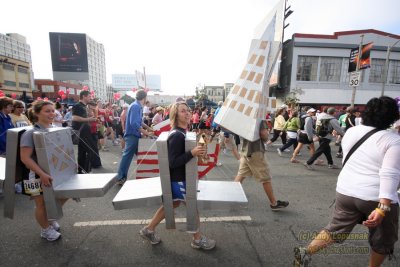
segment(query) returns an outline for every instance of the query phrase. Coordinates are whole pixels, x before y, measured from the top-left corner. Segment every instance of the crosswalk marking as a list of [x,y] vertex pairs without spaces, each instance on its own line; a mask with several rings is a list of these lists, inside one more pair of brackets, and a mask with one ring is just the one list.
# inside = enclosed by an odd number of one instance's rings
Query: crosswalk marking
[[[121,225],[144,225],[148,224],[152,220],[148,219],[135,219],[133,220],[115,220],[95,221],[79,222],[75,222],[73,226],[76,227],[106,226]],[[252,220],[250,216],[229,216],[227,217],[201,217],[200,220],[202,222],[225,222],[246,221],[250,221]],[[177,218],[175,219],[176,223],[184,223],[186,222],[186,218]],[[164,219],[161,223],[165,223]]]

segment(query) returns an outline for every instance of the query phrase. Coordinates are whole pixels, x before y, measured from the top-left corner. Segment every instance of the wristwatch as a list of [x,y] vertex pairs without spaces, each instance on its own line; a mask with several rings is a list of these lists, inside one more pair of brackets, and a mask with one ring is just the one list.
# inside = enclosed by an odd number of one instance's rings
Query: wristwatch
[[390,212],[391,209],[390,206],[386,205],[382,203],[379,203],[378,206],[378,208],[385,212]]

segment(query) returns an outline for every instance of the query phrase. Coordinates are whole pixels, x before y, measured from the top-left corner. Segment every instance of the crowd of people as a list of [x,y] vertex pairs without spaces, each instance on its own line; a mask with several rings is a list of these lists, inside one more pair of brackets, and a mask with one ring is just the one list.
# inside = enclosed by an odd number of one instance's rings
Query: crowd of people
[[[215,137],[222,148],[223,153],[233,154],[238,161],[239,170],[234,181],[243,182],[246,177],[252,176],[260,182],[269,201],[271,210],[276,211],[288,207],[290,202],[276,199],[273,191],[271,174],[265,153],[279,137],[282,141],[282,145],[276,149],[279,156],[292,146],[293,152],[290,163],[299,163],[297,157],[304,146],[308,148],[310,156],[303,164],[309,170],[314,170],[313,165],[325,165],[322,154],[326,157],[328,169],[339,169],[338,165],[334,164],[331,152],[331,142],[340,147],[336,157],[344,161],[338,180],[335,209],[332,220],[306,248],[300,247],[295,249],[295,266],[301,266],[309,261],[311,255],[334,242],[344,242],[335,238],[335,233],[349,234],[357,223],[362,223],[371,230],[369,240],[372,250],[369,266],[380,266],[386,255],[391,255],[397,238],[398,224],[398,201],[397,190],[400,179],[400,167],[397,160],[400,156],[400,127],[398,102],[390,97],[373,98],[367,103],[363,112],[349,107],[338,111],[333,107],[324,107],[321,112],[312,107],[304,107],[296,111],[283,104],[274,114],[268,114],[260,125],[259,140],[252,142],[241,138],[214,122],[214,118],[220,111],[223,103],[219,101],[217,110],[199,106],[192,109],[181,99],[167,107],[154,105],[147,100],[147,94],[143,89],[137,92],[135,102],[121,106],[92,99],[88,90],[80,93],[80,101],[71,107],[45,100],[37,100],[27,108],[23,102],[5,97],[0,98],[0,155],[6,156],[6,133],[8,129],[33,125],[21,138],[21,160],[29,170],[29,174],[22,179],[39,184],[35,191],[22,185],[17,191],[30,196],[36,202],[35,218],[41,228],[41,237],[51,241],[57,240],[61,236],[58,223],[47,218],[42,192],[42,186],[51,186],[52,178],[42,170],[37,163],[34,151],[33,133],[53,127],[72,127],[79,137],[77,167],[77,173],[90,173],[93,168],[99,168],[103,165],[98,151],[107,152],[109,145],[121,146],[122,154],[117,177],[117,184],[123,185],[128,178],[128,171],[134,157],[138,152],[139,139],[154,134],[153,126],[170,119],[171,129],[168,142],[168,155],[170,162],[171,183],[175,208],[185,201],[185,165],[191,158],[206,154],[204,147],[198,146],[190,151],[186,151],[184,145],[186,131],[194,131],[200,136],[205,134],[211,143]],[[149,224],[140,231],[140,235],[154,245],[161,241],[154,230],[164,217],[164,210],[161,206]],[[193,234],[192,248],[208,250],[215,248],[215,241],[202,235],[199,231]],[[396,133],[385,130],[392,126]],[[218,162],[215,166],[221,166],[223,162]],[[62,205],[67,199],[60,199]]]

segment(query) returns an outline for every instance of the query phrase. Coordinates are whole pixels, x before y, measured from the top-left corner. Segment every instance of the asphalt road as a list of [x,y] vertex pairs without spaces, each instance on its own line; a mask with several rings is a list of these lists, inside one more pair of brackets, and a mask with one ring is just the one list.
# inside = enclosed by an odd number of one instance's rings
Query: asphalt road
[[[292,266],[293,258],[293,247],[300,245],[305,245],[314,232],[318,231],[328,223],[333,208],[332,204],[335,194],[335,186],[339,170],[328,169],[327,166],[317,166],[315,171],[310,171],[300,164],[293,164],[289,162],[290,153],[283,153],[283,157],[279,157],[276,151],[278,143],[267,152],[273,179],[273,187],[277,199],[287,200],[291,203],[287,209],[277,212],[271,211],[267,198],[260,185],[251,176],[244,181],[243,186],[249,201],[247,206],[236,209],[200,210],[200,216],[208,218],[222,217],[235,218],[239,221],[202,222],[201,229],[207,236],[217,240],[217,249],[207,252],[195,250],[190,247],[191,236],[185,232],[185,223],[177,223],[177,230],[166,230],[163,223],[157,229],[163,242],[154,247],[141,238],[138,233],[143,226],[143,221],[151,218],[157,207],[145,207],[136,209],[117,211],[113,209],[112,200],[120,188],[117,184],[102,198],[84,199],[80,202],[68,201],[64,207],[64,217],[60,220],[62,239],[55,242],[48,242],[40,238],[40,230],[33,216],[35,204],[25,196],[17,195],[14,221],[0,217],[0,266],[193,266]],[[347,241],[342,245],[336,245],[322,255],[313,255],[311,266],[367,266],[369,249],[365,235],[367,231],[365,227],[357,226],[353,232],[361,234],[361,241],[356,238]],[[213,169],[206,177],[210,180],[232,180],[239,168],[236,160],[221,153],[220,159],[224,164]],[[116,172],[121,155],[119,147],[111,147],[111,152],[100,152],[104,167],[94,172]],[[185,207],[180,207],[176,212],[176,217],[185,218]],[[385,261],[384,266],[400,266],[399,260]],[[400,246],[397,242],[395,249],[395,256],[400,259]],[[307,159],[308,152],[304,149],[299,159],[303,161]],[[4,201],[0,196],[0,213],[4,208]],[[82,226],[86,222],[91,222],[93,226]],[[336,154],[337,147],[332,146]],[[130,170],[133,174],[134,166]],[[337,164],[339,160],[335,158]]]

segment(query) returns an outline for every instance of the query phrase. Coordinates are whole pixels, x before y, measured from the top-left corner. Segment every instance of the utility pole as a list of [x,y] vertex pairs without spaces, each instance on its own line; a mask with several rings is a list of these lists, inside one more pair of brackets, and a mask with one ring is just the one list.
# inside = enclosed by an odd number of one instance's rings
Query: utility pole
[[400,39],[399,39],[392,45],[387,47],[387,52],[386,57],[385,64],[383,72],[382,85],[381,92],[381,96],[383,96],[384,95],[385,85],[387,81],[388,76],[389,62],[389,58],[391,50],[396,44],[400,42]]
[[[356,68],[356,72],[358,72],[360,68],[360,66],[362,55],[362,47],[364,35],[361,35],[361,41],[359,45],[358,54],[358,56]],[[354,104],[355,100],[356,90],[357,86],[353,86],[351,101],[351,107],[354,108]]]
[[144,85],[145,89],[144,87],[145,91],[147,89],[147,85],[146,76],[145,67],[143,67],[144,77],[145,87]]

